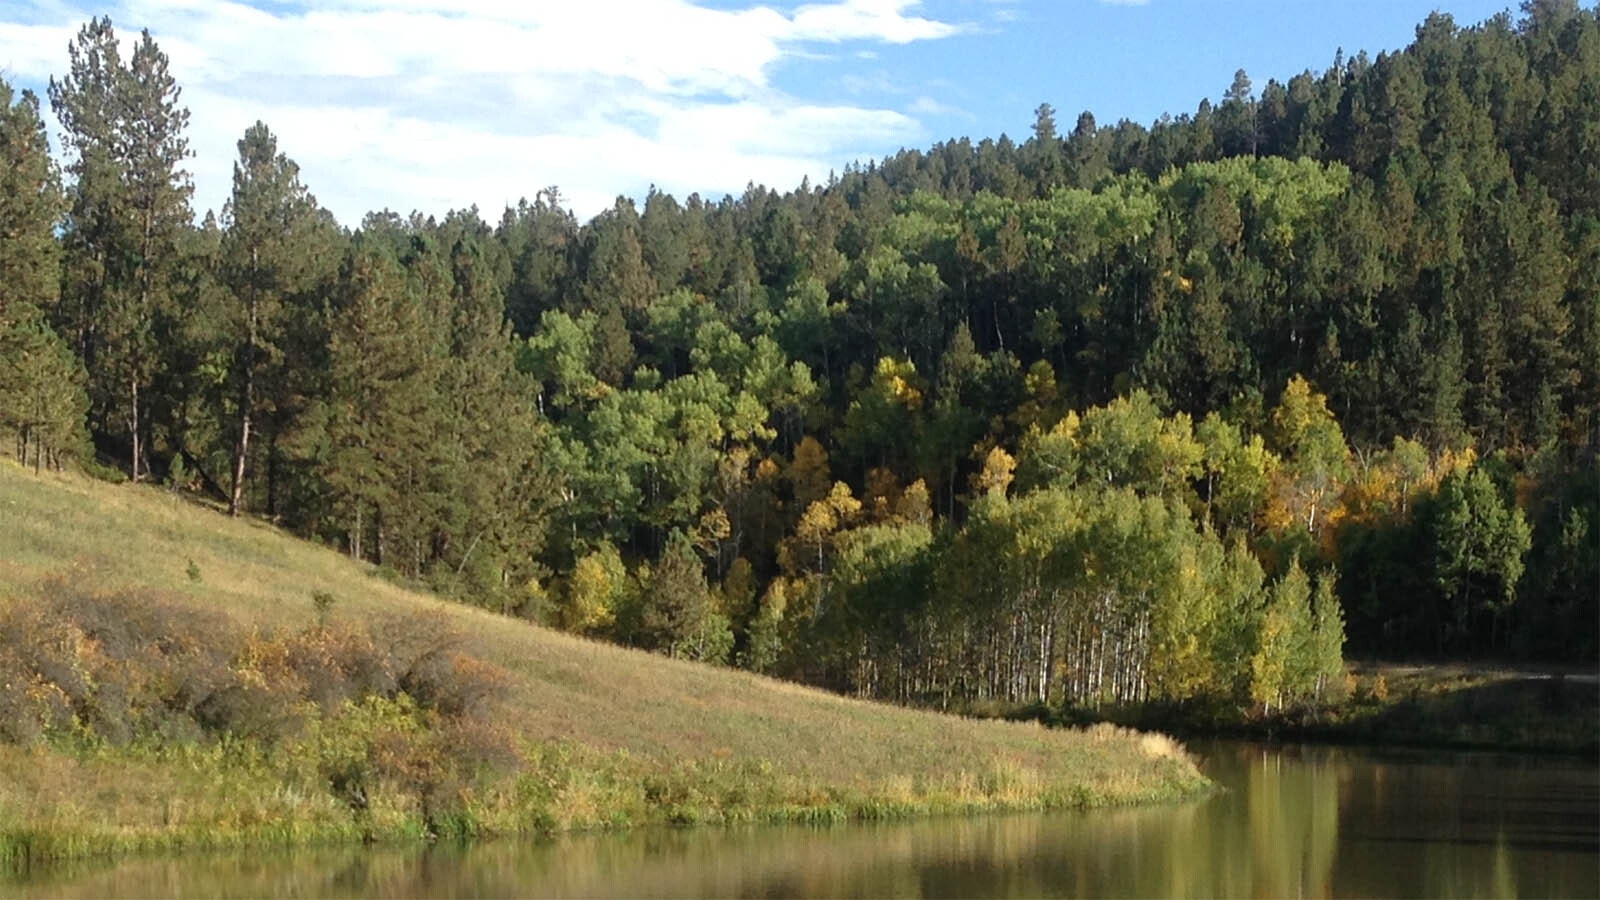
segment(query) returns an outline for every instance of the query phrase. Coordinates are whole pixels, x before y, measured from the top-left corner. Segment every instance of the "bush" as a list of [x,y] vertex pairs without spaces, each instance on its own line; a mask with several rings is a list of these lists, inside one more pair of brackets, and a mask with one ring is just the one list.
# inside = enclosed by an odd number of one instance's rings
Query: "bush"
[[440,612],[390,619],[373,632],[355,625],[320,625],[284,635],[250,634],[226,615],[146,591],[104,593],[86,590],[61,577],[43,583],[33,599],[14,602],[0,612],[0,740],[22,743],[75,729],[92,738],[120,745],[141,736],[175,742],[225,736],[270,742],[297,735],[309,714],[334,715],[351,702],[408,695],[420,709],[454,721],[479,715],[505,694],[510,681],[503,670],[462,651],[462,641]]
[[278,634],[251,632],[226,615],[186,600],[142,591],[98,593],[57,577],[42,584],[33,598],[0,605],[0,742],[27,744],[49,739],[93,745],[138,743],[158,751],[209,744],[253,754],[299,779],[308,777],[350,808],[371,832],[392,832],[397,822],[420,821],[426,835],[469,835],[481,828],[473,805],[487,778],[521,763],[515,740],[488,715],[510,686],[507,672],[474,656],[441,611],[393,618],[371,630],[356,624],[321,621],[302,630]]

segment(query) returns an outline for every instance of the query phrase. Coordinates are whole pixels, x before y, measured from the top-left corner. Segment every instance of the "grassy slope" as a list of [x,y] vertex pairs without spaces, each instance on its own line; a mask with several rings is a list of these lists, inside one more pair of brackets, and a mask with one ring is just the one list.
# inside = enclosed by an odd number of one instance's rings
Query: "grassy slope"
[[[42,579],[56,574],[101,591],[149,587],[266,630],[297,629],[314,620],[311,593],[322,590],[337,598],[334,616],[358,619],[409,611],[442,610],[477,655],[510,671],[513,684],[499,719],[529,745],[558,740],[603,757],[667,769],[748,763],[786,786],[777,799],[790,808],[847,797],[889,799],[902,811],[1049,805],[1063,801],[1113,803],[1176,796],[1202,784],[1193,767],[1162,740],[1102,729],[1092,733],[1046,730],[1033,725],[966,720],[847,699],[777,681],[588,641],[402,589],[334,551],[290,538],[257,521],[233,520],[150,487],[110,486],[70,475],[36,475],[0,461],[0,603],[35,592]],[[81,827],[128,831],[126,816],[146,821],[139,838],[119,845],[161,844],[160,830],[172,827],[174,801],[189,813],[182,820],[201,830],[219,792],[274,791],[267,778],[207,786],[172,777],[169,762],[98,763],[45,750],[0,747],[0,814],[46,833],[69,811]],[[351,832],[339,809],[303,797],[279,798],[254,816],[305,820],[281,833],[289,840]],[[604,814],[568,816],[554,825],[605,822]],[[188,577],[191,559],[201,577]]]

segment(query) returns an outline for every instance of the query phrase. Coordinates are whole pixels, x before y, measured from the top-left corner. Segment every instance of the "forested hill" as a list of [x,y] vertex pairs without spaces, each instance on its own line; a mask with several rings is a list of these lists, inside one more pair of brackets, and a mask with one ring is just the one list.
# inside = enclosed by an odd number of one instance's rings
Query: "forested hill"
[[5,91],[0,132],[0,420],[24,460],[171,481],[472,602],[629,643],[913,702],[1226,698],[1268,709],[1336,694],[1341,643],[1360,654],[1595,659],[1600,596],[1600,10],[1545,0],[1471,28],[1433,15],[1407,49],[1256,87],[1242,71],[1219,103],[1147,126],[1080,115],[1064,136],[1045,104],[1027,141],[952,139],[783,193],[760,187],[718,201],[653,193],[579,224],[551,188],[486,223],[475,209],[436,219],[375,213],[349,232],[324,213],[265,123],[244,133],[228,207],[195,227],[184,164],[188,120],[158,44],[147,33],[123,62],[109,20],[85,25],[48,97],[67,137],[59,179],[47,153],[41,102]]

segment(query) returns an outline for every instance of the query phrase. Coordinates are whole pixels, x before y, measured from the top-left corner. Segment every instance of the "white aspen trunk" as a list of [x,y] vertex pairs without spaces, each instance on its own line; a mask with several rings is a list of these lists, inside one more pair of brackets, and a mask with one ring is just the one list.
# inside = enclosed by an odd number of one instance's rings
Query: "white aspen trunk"
[[228,512],[230,516],[238,516],[241,506],[253,419],[254,386],[255,376],[255,354],[258,337],[258,305],[252,288],[247,317],[247,341],[245,353],[243,379],[239,401],[239,437],[236,443]]
[[131,439],[131,480],[136,483],[141,480],[141,459],[143,452],[141,444],[140,429],[141,425],[139,412],[140,394],[137,376],[130,376],[129,382],[130,388],[131,407],[129,420]]
[[1049,630],[1047,622],[1041,621],[1039,628],[1039,641],[1037,699],[1040,704],[1048,702],[1049,686],[1051,651]]
[[363,507],[358,501],[355,507],[355,519],[350,538],[350,554],[353,559],[360,560],[362,556],[363,516],[362,517]]

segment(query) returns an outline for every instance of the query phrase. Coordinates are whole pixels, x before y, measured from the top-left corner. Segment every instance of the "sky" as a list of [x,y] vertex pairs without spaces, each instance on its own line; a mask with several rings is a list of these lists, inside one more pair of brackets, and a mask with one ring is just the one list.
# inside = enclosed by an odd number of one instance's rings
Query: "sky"
[[0,4],[0,78],[45,97],[49,79],[66,73],[68,43],[90,16],[109,14],[126,47],[146,27],[168,56],[190,114],[190,161],[197,217],[226,203],[239,137],[258,119],[269,126],[320,202],[351,228],[373,209],[434,215],[475,205],[486,219],[552,185],[583,220],[611,206],[618,194],[641,200],[652,185],[677,197],[738,195],[751,183],[787,190],[867,160],[957,137],[1028,137],[1040,102],[1052,104],[1063,134],[1086,109],[1103,124],[1192,112],[1202,98],[1218,99],[1242,67],[1256,86],[1329,67],[1337,50],[1377,52],[1405,47],[1420,22],[1435,9],[1471,26],[1508,8],[1508,3],[1478,0],[826,0],[799,3],[745,0],[102,0],[6,0]]

